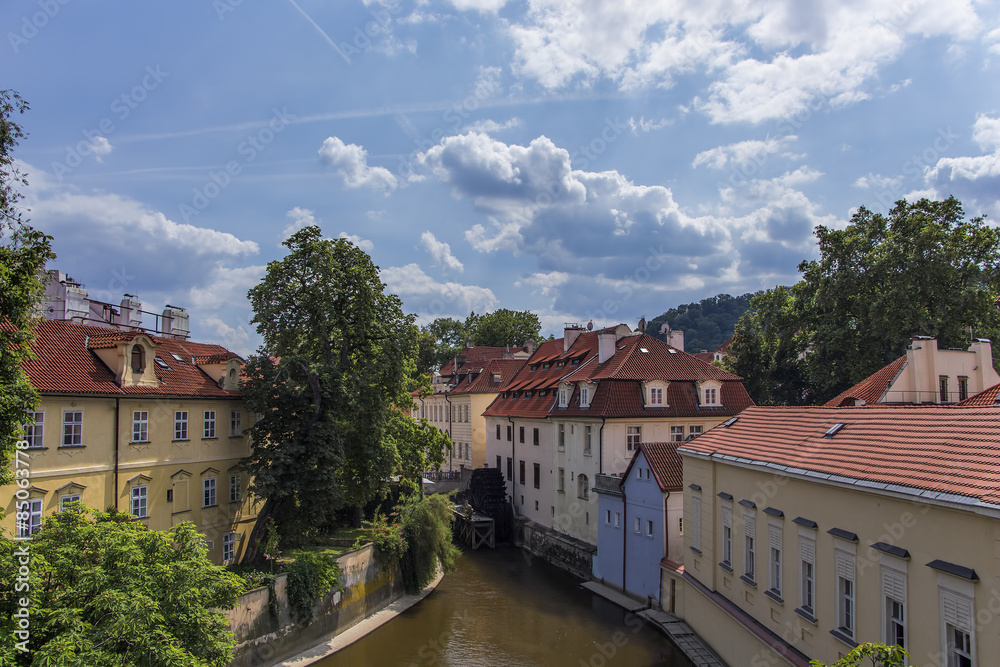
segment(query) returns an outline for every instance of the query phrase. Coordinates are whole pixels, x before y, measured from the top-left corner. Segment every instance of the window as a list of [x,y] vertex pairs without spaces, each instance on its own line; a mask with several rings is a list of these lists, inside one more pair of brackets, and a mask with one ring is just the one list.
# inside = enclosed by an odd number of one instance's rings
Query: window
[[513,481],[513,462],[511,457],[507,457],[506,461],[507,465],[507,471],[506,477],[507,481]]
[[592,455],[592,426],[588,425],[585,427],[584,450],[584,455]]
[[638,517],[634,517],[634,531],[637,535],[641,533],[641,519]]
[[44,443],[44,412],[40,411],[26,412],[26,422],[23,427],[24,439],[28,444],[28,448],[42,448]]
[[132,442],[148,442],[148,411],[144,410],[136,410],[132,412]]
[[589,387],[583,386],[580,390],[580,403],[581,407],[589,407]]
[[230,437],[242,436],[241,414],[241,410],[231,410],[231,420]]
[[66,508],[65,506],[69,503],[73,502],[77,502],[81,500],[81,496],[78,494],[68,494],[60,497],[59,510],[63,512]]
[[203,479],[203,507],[211,507],[216,505],[216,479],[213,477]]
[[577,475],[578,493],[578,498],[585,500],[589,500],[589,481],[587,475],[580,474]]
[[228,533],[223,536],[222,551],[222,557],[223,563],[227,563],[233,561],[235,557],[235,551],[236,533]]
[[540,463],[533,463],[533,487],[539,490],[540,486]]
[[567,406],[567,391],[565,387],[559,387],[559,407],[563,408]]
[[519,464],[519,482],[521,485],[525,485],[525,461],[520,459]]
[[525,441],[525,429],[523,426],[519,427],[519,442],[523,444]]
[[683,517],[679,517],[678,520],[678,531],[680,535],[684,535],[684,521]]
[[689,432],[686,440],[690,440],[702,434],[703,430],[703,425],[693,425],[689,427]]
[[647,520],[646,523],[646,536],[648,537],[652,537],[653,535],[653,521],[651,520]]
[[175,411],[174,418],[174,440],[188,440],[188,411]]
[[847,636],[853,638],[855,630],[856,615],[855,598],[855,559],[854,555],[838,549],[835,553],[837,584],[837,607],[838,629]]
[[241,499],[241,483],[240,475],[236,474],[231,474],[229,477],[229,498],[230,502],[239,502]]
[[680,442],[684,440],[684,426],[683,425],[679,426],[670,426],[670,442]]
[[973,667],[973,661],[971,642],[971,634],[963,629],[955,627],[949,624],[947,627],[948,631],[948,663],[949,667]]
[[63,433],[62,446],[66,447],[77,446],[82,446],[82,411],[65,411],[63,414]]
[[782,591],[782,526],[773,524],[769,526],[769,568],[770,580],[769,582],[770,590],[779,597],[781,597]]
[[816,604],[815,599],[815,537],[811,535],[804,535],[800,532],[799,544],[801,571],[800,596],[800,608],[810,615],[815,615]]
[[726,566],[731,570],[732,566],[732,506],[723,505],[722,510],[722,564]]
[[621,524],[621,513],[616,511],[614,514],[614,527],[616,528],[620,528]]
[[496,439],[499,440],[501,439],[501,428],[500,424],[496,424]]
[[751,581],[755,581],[755,517],[751,510],[744,511],[744,540],[745,544],[744,563],[744,576]]
[[649,391],[649,405],[652,406],[663,407],[663,389],[659,387],[651,387]]
[[135,373],[143,373],[145,366],[145,355],[143,346],[139,345],[133,345],[131,352],[131,370]]
[[506,431],[507,441],[512,441],[513,439],[513,429],[512,425],[508,425]]
[[213,410],[206,410],[204,413],[204,418],[203,437],[206,438],[216,438],[216,412]]
[[565,472],[564,468],[558,468],[558,492],[563,493],[565,492]]
[[706,387],[704,390],[704,399],[703,403],[706,405],[718,405],[718,392],[717,388],[713,387]]
[[501,456],[497,454],[496,459],[496,467],[499,471],[501,467]]
[[143,518],[147,517],[147,485],[140,485],[138,486],[133,486],[131,490],[131,497],[130,510],[132,515],[139,518]]
[[943,403],[949,402],[948,380],[948,376],[939,377],[939,384],[940,402]]
[[627,426],[627,447],[628,451],[632,451],[636,450],[641,442],[641,426]]
[[701,515],[702,511],[701,504],[701,493],[698,491],[693,491],[692,495],[691,512],[692,525],[693,531],[691,537],[691,546],[700,553],[701,549]]
[[611,510],[609,509],[607,510],[606,511],[606,517],[605,524],[607,525],[611,525]]
[[958,377],[959,391],[959,401],[965,400],[968,396],[968,377]]
[[534,427],[533,432],[533,444],[536,446],[540,445],[539,444],[539,429]]
[[[947,657],[946,667],[972,667],[976,664],[973,649],[974,644],[973,629],[975,614],[972,597],[974,590],[968,587],[964,593],[959,590],[953,590],[950,583],[939,579],[940,611],[944,631],[945,653]],[[954,582],[961,587],[964,582]]]
[[18,538],[26,538],[41,529],[42,507],[43,503],[41,499],[32,499],[30,500],[18,501],[18,508],[16,520]]
[[561,423],[558,426],[558,449],[562,452],[565,448],[565,425]]

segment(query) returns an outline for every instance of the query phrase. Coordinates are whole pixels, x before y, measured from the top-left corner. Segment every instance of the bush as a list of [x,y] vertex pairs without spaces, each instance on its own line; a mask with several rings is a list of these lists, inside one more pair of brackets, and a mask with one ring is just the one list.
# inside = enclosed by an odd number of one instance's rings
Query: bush
[[330,555],[304,551],[292,553],[295,560],[287,566],[287,589],[289,603],[293,620],[304,625],[312,621],[314,605],[324,596],[334,589],[343,590],[341,580],[342,573],[335,559]]
[[401,507],[403,536],[408,547],[400,563],[405,587],[408,592],[416,593],[432,580],[439,563],[445,572],[454,571],[455,561],[461,552],[452,542],[452,500],[446,496],[437,494],[426,497],[419,501],[412,501]]
[[[377,513],[372,521],[364,522],[368,530],[370,540],[373,544],[376,555],[384,566],[392,566],[400,561],[407,549],[407,543],[403,536],[402,526],[398,524],[390,524],[383,514]],[[359,537],[355,543],[355,549],[363,543],[363,538]]]

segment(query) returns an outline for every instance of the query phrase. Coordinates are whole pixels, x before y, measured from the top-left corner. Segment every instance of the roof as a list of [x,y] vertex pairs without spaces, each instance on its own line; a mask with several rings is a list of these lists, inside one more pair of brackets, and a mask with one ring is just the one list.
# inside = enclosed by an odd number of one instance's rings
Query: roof
[[632,467],[638,459],[639,453],[643,453],[661,491],[677,491],[683,489],[683,462],[682,457],[676,450],[684,443],[680,442],[654,442],[640,444],[639,448],[633,456],[623,476],[623,480],[627,480]]
[[[238,356],[219,345],[196,343],[186,340],[155,336],[139,331],[117,331],[106,328],[65,321],[42,319],[34,327],[35,340],[31,346],[35,358],[24,362],[23,366],[33,386],[41,393],[70,394],[145,395],[193,396],[227,398],[239,397],[241,392],[221,390],[214,378],[210,377],[195,364],[190,363],[192,358],[233,358]],[[116,342],[131,340],[141,334],[148,336],[156,345],[156,356],[163,360],[169,368],[153,364],[153,368],[160,387],[141,386],[125,387],[119,386],[113,373],[92,350],[113,347]],[[180,357],[179,362],[173,355]]]
[[[475,372],[465,372],[466,364],[461,367],[459,373],[459,382],[448,393],[453,394],[498,393],[505,384],[511,380],[525,363],[527,359],[491,359]],[[499,377],[498,381],[494,379],[495,375]]]
[[907,357],[904,355],[835,397],[826,403],[824,407],[840,407],[854,405],[856,401],[862,401],[866,404],[874,404],[879,402],[902,371],[906,364]]
[[[948,500],[963,496],[1000,507],[1000,411],[995,407],[872,405],[836,408],[819,407],[803,408],[750,407],[730,426],[721,425],[682,445],[681,452],[694,452],[753,465],[763,465],[816,478],[858,484],[873,491],[883,490],[906,492],[920,491],[920,495]],[[830,438],[823,435],[837,423],[845,425]]]
[[1000,383],[998,383],[957,403],[956,405],[962,407],[981,407],[997,405],[1000,401]]
[[[475,346],[465,348],[457,355],[442,365],[439,374],[444,377],[453,375],[466,363],[479,364],[480,368],[484,362],[494,359],[498,359],[516,350],[511,348],[501,346],[497,347],[493,346]],[[464,357],[464,363],[458,363],[458,357]],[[517,351],[523,348],[516,348]]]

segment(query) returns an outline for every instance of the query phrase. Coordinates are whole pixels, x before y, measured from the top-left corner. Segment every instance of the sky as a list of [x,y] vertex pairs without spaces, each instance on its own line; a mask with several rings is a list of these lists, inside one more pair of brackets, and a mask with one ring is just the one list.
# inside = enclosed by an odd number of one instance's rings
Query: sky
[[195,3],[126,3],[97,0],[7,0],[0,7],[4,36],[0,49],[1,88],[17,90],[32,106],[18,121],[30,135],[14,151],[29,180],[23,204],[33,225],[51,235],[58,258],[49,264],[83,283],[95,299],[118,303],[124,293],[137,294],[146,310],[157,312],[169,303],[189,310],[193,338],[248,354],[259,346],[246,293],[286,251],[281,242],[306,224],[318,224],[327,238],[345,237],[370,254],[388,288],[420,322],[506,308],[538,313],[544,334],[559,334],[566,322],[632,325],[676,306],[722,293],[735,295],[798,281],[797,264],[816,255],[815,226],[843,227],[860,205],[885,214],[897,199],[959,197],[968,215],[1000,220],[1000,3],[981,0],[762,1],[538,0],[207,0]]

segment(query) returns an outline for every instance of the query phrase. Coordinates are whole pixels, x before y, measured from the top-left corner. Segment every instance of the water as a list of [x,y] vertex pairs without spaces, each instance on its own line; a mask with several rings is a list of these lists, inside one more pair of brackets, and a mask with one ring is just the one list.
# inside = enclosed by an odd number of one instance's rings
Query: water
[[662,634],[611,603],[578,587],[578,580],[537,558],[529,558],[516,548],[501,545],[495,550],[468,551],[459,558],[457,572],[449,573],[430,596],[358,642],[315,664],[324,667],[447,665],[504,667],[553,666],[592,667],[661,665],[671,667],[691,667],[689,663]]

